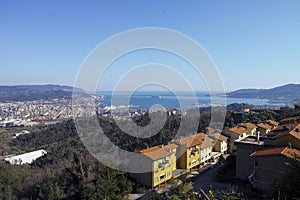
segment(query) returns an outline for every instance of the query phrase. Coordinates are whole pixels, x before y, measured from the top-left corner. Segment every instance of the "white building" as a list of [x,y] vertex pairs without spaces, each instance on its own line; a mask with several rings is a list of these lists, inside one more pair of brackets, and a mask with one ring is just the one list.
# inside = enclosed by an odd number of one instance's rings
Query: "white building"
[[23,154],[22,154],[15,156],[9,157],[4,159],[4,161],[9,162],[11,164],[15,164],[19,165],[26,164],[31,164],[32,162],[46,154],[48,153],[44,150],[42,149],[40,150],[39,150]]

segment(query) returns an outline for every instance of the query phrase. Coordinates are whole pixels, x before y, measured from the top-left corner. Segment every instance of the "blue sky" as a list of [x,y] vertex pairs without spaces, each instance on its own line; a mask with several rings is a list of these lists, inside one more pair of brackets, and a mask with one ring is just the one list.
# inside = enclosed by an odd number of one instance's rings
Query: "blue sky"
[[[80,66],[91,50],[102,41],[115,34],[130,29],[144,27],[160,27],[172,29],[183,33],[194,39],[204,47],[216,64],[222,76],[226,90],[232,90],[242,88],[268,88],[288,83],[300,83],[299,75],[300,71],[300,0],[284,0],[214,1],[143,1],[139,0],[121,1],[68,1],[64,0],[44,1],[8,1],[0,0],[0,7],[0,85],[29,84],[56,84],[73,85]],[[195,89],[204,90],[203,80],[193,77],[192,71],[184,70]],[[115,68],[103,80],[103,89],[110,89],[115,82],[109,78],[121,71]],[[147,57],[144,61],[150,62],[152,57],[155,61],[155,52],[146,52]],[[129,59],[124,59],[124,66],[130,64]],[[159,59],[164,59],[163,55],[159,55]],[[179,65],[174,67],[179,69],[183,65]],[[166,56],[167,63],[170,56]],[[174,61],[169,62],[176,65]]]

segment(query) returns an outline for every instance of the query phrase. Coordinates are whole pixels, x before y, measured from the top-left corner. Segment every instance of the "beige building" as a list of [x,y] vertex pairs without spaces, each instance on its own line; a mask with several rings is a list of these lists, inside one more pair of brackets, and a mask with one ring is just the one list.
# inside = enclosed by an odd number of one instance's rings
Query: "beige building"
[[263,138],[259,138],[259,140],[257,136],[246,136],[248,137],[244,138],[235,141],[236,149],[236,178],[239,179],[243,180],[247,180],[249,176],[253,171],[251,167],[251,166],[252,161],[249,155],[258,150],[264,149],[265,142],[264,142]]
[[272,126],[267,123],[264,122],[262,123],[257,124],[258,129],[257,127],[257,129],[260,133],[261,136],[263,136],[269,133],[270,131],[271,133],[272,127]]
[[211,136],[218,141],[215,142],[214,148],[213,146],[213,151],[218,152],[220,152],[222,154],[227,154],[228,146],[228,137],[225,136],[221,134],[215,134]]
[[234,142],[236,140],[238,140],[246,137],[247,135],[247,131],[244,127],[240,126],[238,126],[236,127],[231,128],[223,130],[223,134],[227,136],[229,139],[228,143],[229,143],[228,147],[228,151],[231,153],[235,151],[236,149]]
[[284,131],[276,135],[273,140],[274,145],[279,146],[291,146],[291,147],[300,149],[300,124],[299,124],[296,126],[290,131]]
[[272,128],[272,130],[278,127],[279,123],[279,122],[272,120],[267,120],[266,123],[268,123]]
[[257,126],[254,124],[250,123],[246,123],[242,125],[245,129],[246,127],[247,133],[246,131],[247,135],[255,135],[257,130]]
[[292,157],[294,154],[300,158],[300,150],[294,149],[287,147],[278,147],[276,148],[266,149],[257,151],[251,154],[253,170],[253,172],[250,177],[253,187],[263,190],[267,190],[271,188],[276,178],[278,178],[283,175],[285,175],[288,169],[285,163],[288,162],[288,158]]
[[200,152],[200,164],[204,165],[208,163],[208,161],[212,158],[212,154],[213,148],[215,144],[215,140],[214,140],[210,137],[207,135],[203,133],[198,133],[200,134],[195,135],[195,138],[199,139],[201,141]]

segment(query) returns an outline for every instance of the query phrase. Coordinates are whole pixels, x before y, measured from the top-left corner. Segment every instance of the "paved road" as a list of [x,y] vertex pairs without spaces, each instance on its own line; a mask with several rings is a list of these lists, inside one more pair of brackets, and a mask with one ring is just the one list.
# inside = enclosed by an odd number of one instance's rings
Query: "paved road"
[[208,190],[210,185],[212,185],[214,191],[218,190],[219,191],[225,189],[226,189],[230,186],[227,184],[221,183],[214,180],[217,173],[217,170],[221,168],[222,166],[223,165],[218,165],[213,168],[201,173],[200,175],[195,178],[193,182],[194,190],[197,191],[202,188],[206,193]]

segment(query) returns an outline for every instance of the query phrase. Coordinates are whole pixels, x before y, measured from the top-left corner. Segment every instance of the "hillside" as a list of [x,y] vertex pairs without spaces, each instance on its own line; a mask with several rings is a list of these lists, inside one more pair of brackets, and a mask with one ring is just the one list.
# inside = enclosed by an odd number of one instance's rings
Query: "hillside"
[[281,86],[270,89],[243,89],[235,91],[228,93],[228,97],[235,98],[249,98],[266,99],[274,101],[277,101],[291,103],[295,103],[300,101],[300,84],[289,84]]
[[72,97],[73,87],[69,86],[51,85],[17,85],[15,86],[0,86],[0,102],[9,101],[24,101],[43,100],[47,100],[57,98],[62,99],[60,98],[71,99]]

